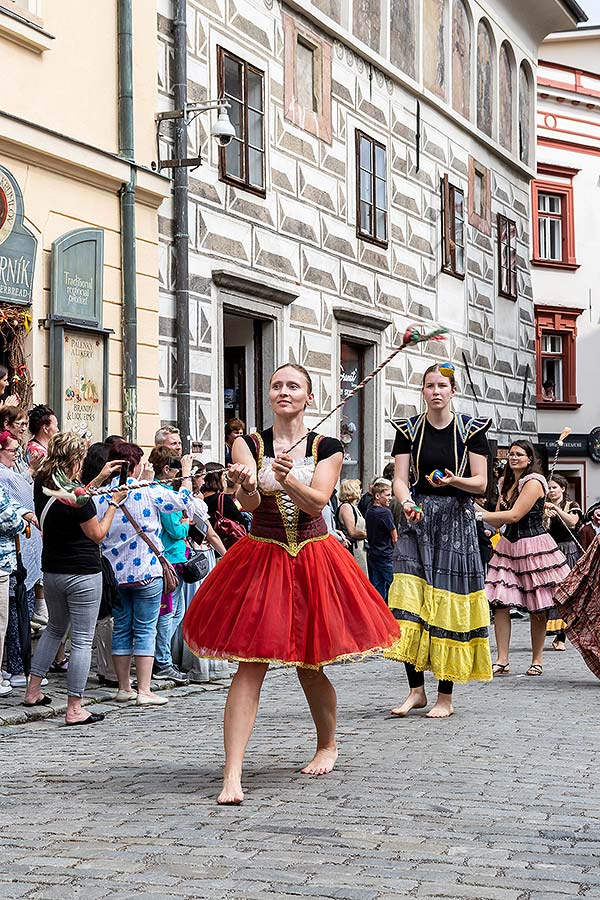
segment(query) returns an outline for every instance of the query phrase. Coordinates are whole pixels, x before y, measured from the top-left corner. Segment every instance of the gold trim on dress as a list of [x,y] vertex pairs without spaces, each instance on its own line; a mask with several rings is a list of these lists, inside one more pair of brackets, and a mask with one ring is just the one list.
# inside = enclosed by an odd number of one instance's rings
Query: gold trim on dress
[[[323,540],[330,537],[329,533],[308,538],[298,544],[295,542],[287,544],[274,538],[266,538],[255,535],[250,532],[246,536],[254,541],[278,545],[288,552],[289,556],[296,557],[305,546],[312,542]],[[296,538],[297,536],[297,528],[296,530]],[[286,529],[286,536],[287,534],[287,527]]]
[[390,643],[386,645],[380,645],[366,650],[343,654],[315,664],[311,664],[298,660],[286,660],[274,658],[251,658],[225,653],[221,654],[198,651],[187,645],[191,652],[197,657],[206,659],[273,664],[277,664],[285,666],[318,670],[324,666],[349,660],[359,661],[377,653],[383,652],[392,646],[398,638],[390,636]]

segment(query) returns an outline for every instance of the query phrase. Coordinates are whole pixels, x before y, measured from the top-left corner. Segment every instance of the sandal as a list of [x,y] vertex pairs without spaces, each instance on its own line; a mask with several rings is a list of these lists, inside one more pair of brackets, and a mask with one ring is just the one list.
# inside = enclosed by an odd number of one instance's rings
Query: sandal
[[552,641],[552,645],[553,650],[559,652],[563,652],[566,650],[565,643],[556,638]]
[[492,667],[492,672],[493,676],[497,676],[501,675],[510,674],[509,664],[502,664],[495,662]]
[[538,664],[532,664],[527,671],[525,675],[532,676],[541,676],[543,672],[542,666]]
[[63,673],[67,672],[68,668],[69,656],[65,656],[64,659],[59,662],[53,662],[49,669],[50,673]]

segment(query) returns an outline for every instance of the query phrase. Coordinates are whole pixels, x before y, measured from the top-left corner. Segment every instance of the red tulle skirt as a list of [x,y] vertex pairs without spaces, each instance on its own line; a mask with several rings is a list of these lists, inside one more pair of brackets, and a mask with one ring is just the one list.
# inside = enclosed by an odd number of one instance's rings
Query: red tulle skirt
[[313,668],[342,659],[361,656],[389,647],[399,636],[399,625],[351,555],[332,536],[308,542],[294,558],[281,546],[246,537],[237,542],[204,581],[188,610],[183,627],[184,640],[193,652],[200,657],[245,661],[276,662]]

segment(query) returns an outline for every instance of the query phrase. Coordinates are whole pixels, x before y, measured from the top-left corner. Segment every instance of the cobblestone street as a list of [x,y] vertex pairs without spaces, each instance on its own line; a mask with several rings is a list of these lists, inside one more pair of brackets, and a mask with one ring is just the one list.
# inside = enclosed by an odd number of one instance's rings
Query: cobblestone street
[[221,729],[224,689],[187,694],[174,691],[168,708],[154,710],[108,707],[104,724],[86,729],[64,729],[61,717],[2,729],[0,897],[45,900],[156,898],[200,898],[226,900],[296,900],[300,897],[375,900],[454,898],[465,900],[557,900],[600,897],[600,768],[598,764],[599,685],[571,646],[565,654],[547,652],[543,678],[526,678],[528,625],[523,620],[514,626],[513,674],[488,684],[457,688],[457,714],[447,721],[426,721],[420,713],[402,721],[386,718],[387,709],[405,695],[402,667],[377,659],[330,669],[340,700],[340,762],[332,776],[310,780],[297,773],[313,751],[308,714],[294,674],[277,669],[267,677],[258,724],[250,748],[245,779],[247,799],[240,809],[215,806],[222,760]]

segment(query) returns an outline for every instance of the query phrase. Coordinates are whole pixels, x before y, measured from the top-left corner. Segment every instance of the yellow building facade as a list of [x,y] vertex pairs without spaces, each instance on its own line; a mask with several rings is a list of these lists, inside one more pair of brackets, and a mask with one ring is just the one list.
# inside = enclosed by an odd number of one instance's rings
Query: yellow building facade
[[8,365],[14,389],[25,401],[54,405],[63,428],[87,422],[93,439],[120,432],[148,447],[159,424],[158,339],[158,208],[169,192],[169,181],[152,171],[155,148],[154,115],[157,107],[156,8],[145,0],[104,0],[87,4],[78,0],[0,0],[0,54],[3,74],[0,80],[0,362]]

